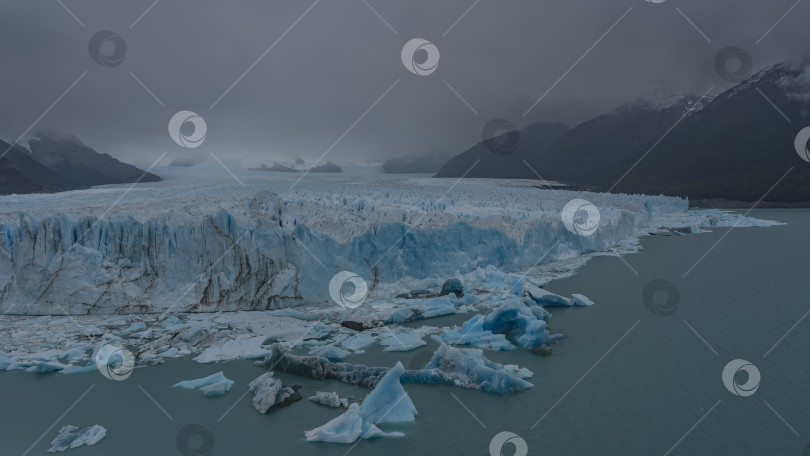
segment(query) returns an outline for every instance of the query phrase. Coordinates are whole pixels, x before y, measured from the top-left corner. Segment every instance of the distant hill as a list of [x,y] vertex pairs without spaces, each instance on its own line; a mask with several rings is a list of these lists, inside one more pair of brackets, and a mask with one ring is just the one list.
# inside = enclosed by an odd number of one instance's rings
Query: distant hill
[[88,188],[97,185],[159,181],[159,177],[151,173],[147,173],[134,166],[123,163],[107,154],[100,154],[74,137],[48,133],[36,133],[29,141],[30,151],[22,146],[8,144],[0,140],[0,150],[8,151],[0,163],[2,174],[0,178],[0,194],[44,192],[54,192]]
[[0,187],[4,194],[18,194],[35,193],[44,191],[43,187],[30,179],[20,172],[11,161],[6,158],[0,158]]
[[[559,123],[540,123],[532,125],[521,131],[514,152],[500,154],[492,152],[493,147],[496,151],[499,144],[508,144],[510,140],[508,133],[480,142],[459,155],[451,159],[436,173],[435,177],[459,177],[463,175],[467,177],[512,178],[536,179],[537,175],[523,162],[542,153],[549,147],[570,131],[566,125]],[[550,179],[547,175],[543,178]]]
[[[806,70],[780,64],[764,69],[747,80],[712,99],[687,94],[660,100],[631,103],[576,126],[549,145],[538,142],[530,132],[536,127],[529,127],[521,133],[519,151],[530,165],[544,178],[595,191],[676,195],[696,199],[750,202],[758,200],[793,166],[793,171],[767,195],[764,201],[789,204],[810,202],[810,165],[799,158],[794,148],[796,134],[810,123],[810,79]],[[469,176],[509,178],[538,178],[523,164],[491,154],[489,165],[477,167]],[[487,152],[484,141],[459,155],[437,173],[437,177],[458,177],[465,171],[454,161],[463,160],[467,164],[472,150],[477,150],[480,156]],[[789,118],[790,123],[773,107],[763,94]]]

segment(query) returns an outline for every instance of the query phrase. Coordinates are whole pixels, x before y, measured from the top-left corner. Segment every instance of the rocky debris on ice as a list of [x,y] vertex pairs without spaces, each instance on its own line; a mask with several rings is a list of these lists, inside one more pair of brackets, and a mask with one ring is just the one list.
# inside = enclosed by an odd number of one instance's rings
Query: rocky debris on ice
[[252,405],[259,413],[266,414],[270,408],[277,407],[284,407],[300,400],[302,395],[298,392],[302,385],[283,386],[281,380],[273,377],[273,372],[268,372],[259,376],[249,384],[249,390],[253,395]]
[[[399,379],[404,383],[444,384],[473,389],[477,389],[496,394],[510,394],[534,386],[500,364],[488,360],[480,349],[463,349],[442,344],[436,351],[427,366],[420,370],[406,370]],[[289,349],[276,343],[272,348],[272,354],[262,361],[257,361],[256,365],[318,380],[335,379],[353,385],[374,388],[388,371],[386,367],[377,367],[333,362],[323,357],[294,355]]]
[[51,447],[47,451],[51,453],[62,451],[87,445],[88,446],[94,445],[106,436],[106,429],[98,424],[91,427],[83,429],[70,425],[68,425],[61,428],[58,434],[51,443]]
[[348,408],[349,403],[347,398],[342,398],[335,392],[324,392],[318,391],[312,396],[307,399],[312,402],[332,408]]
[[416,408],[400,382],[401,376],[406,372],[401,363],[397,362],[379,381],[372,392],[364,399],[360,405],[352,404],[346,412],[322,426],[305,432],[306,440],[311,441],[318,441],[338,443],[352,443],[360,439],[366,439],[386,436],[393,437],[400,437],[405,435],[399,432],[391,433],[385,433],[376,426],[380,424],[409,422],[414,420],[417,414]]
[[227,379],[221,371],[203,378],[191,380],[182,381],[172,386],[175,387],[193,390],[199,390],[203,392],[205,396],[211,397],[224,396],[231,388],[234,383],[234,381]]

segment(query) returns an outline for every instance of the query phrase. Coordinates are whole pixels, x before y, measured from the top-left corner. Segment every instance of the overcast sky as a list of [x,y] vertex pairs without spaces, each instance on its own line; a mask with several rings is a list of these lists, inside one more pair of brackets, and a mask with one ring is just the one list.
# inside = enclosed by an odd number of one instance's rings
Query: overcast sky
[[[809,2],[801,2],[774,27],[796,0],[667,0],[661,3],[638,0],[369,0],[325,0],[313,4],[313,0],[127,0],[69,0],[55,1],[6,0],[0,8],[0,45],[3,62],[0,72],[0,139],[15,141],[64,93],[64,97],[32,128],[70,132],[98,150],[134,164],[148,165],[167,150],[167,159],[215,154],[229,161],[251,165],[301,156],[314,161],[335,143],[325,160],[383,160],[388,157],[433,152],[454,155],[478,141],[482,127],[493,118],[506,118],[521,127],[539,121],[560,121],[573,125],[623,103],[658,91],[703,93],[712,86],[718,92],[731,86],[714,72],[715,54],[731,44],[749,51],[757,68],[810,53]],[[184,149],[173,142],[167,128],[171,116],[181,110],[194,111],[206,120],[208,131],[204,143],[196,149]],[[401,62],[402,47],[414,37],[430,41],[441,51],[436,72],[422,76],[410,73]],[[123,64],[109,68],[95,63],[87,49],[92,36],[102,30],[114,31],[127,43]],[[544,94],[542,101],[525,113]]]

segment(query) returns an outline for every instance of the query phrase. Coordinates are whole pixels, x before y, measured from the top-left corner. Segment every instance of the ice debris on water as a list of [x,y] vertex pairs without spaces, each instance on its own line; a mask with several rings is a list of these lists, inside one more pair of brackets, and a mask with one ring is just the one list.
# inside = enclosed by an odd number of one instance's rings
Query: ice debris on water
[[51,447],[47,451],[51,453],[62,451],[87,445],[88,446],[94,445],[106,436],[106,429],[98,424],[91,427],[83,429],[70,425],[66,425],[60,429],[58,434],[51,443]]
[[347,408],[349,404],[347,398],[342,398],[335,392],[324,392],[318,391],[312,396],[307,399],[312,402],[332,408]]
[[224,396],[231,388],[234,383],[234,381],[227,379],[221,371],[203,378],[191,380],[182,381],[172,386],[174,387],[202,391],[204,395],[209,397]]

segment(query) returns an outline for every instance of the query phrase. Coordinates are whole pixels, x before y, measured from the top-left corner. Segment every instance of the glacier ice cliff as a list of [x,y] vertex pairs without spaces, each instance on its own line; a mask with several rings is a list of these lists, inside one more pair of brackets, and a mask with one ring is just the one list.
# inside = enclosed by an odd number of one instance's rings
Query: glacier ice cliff
[[[387,295],[386,285],[411,280],[434,279],[440,284],[449,278],[491,266],[506,272],[524,271],[538,261],[549,262],[612,248],[660,226],[711,226],[725,223],[731,216],[719,211],[688,211],[688,202],[679,198],[555,191],[470,180],[456,184],[439,179],[395,179],[368,185],[346,182],[305,182],[294,188],[283,182],[246,187],[165,183],[135,189],[123,199],[122,188],[98,188],[52,195],[11,195],[0,197],[0,313],[16,315],[73,315],[266,310],[329,302],[328,281],[338,271],[353,271],[369,284],[370,298]],[[592,237],[577,236],[564,227],[560,214],[567,201],[584,197],[600,208],[600,226]]]

